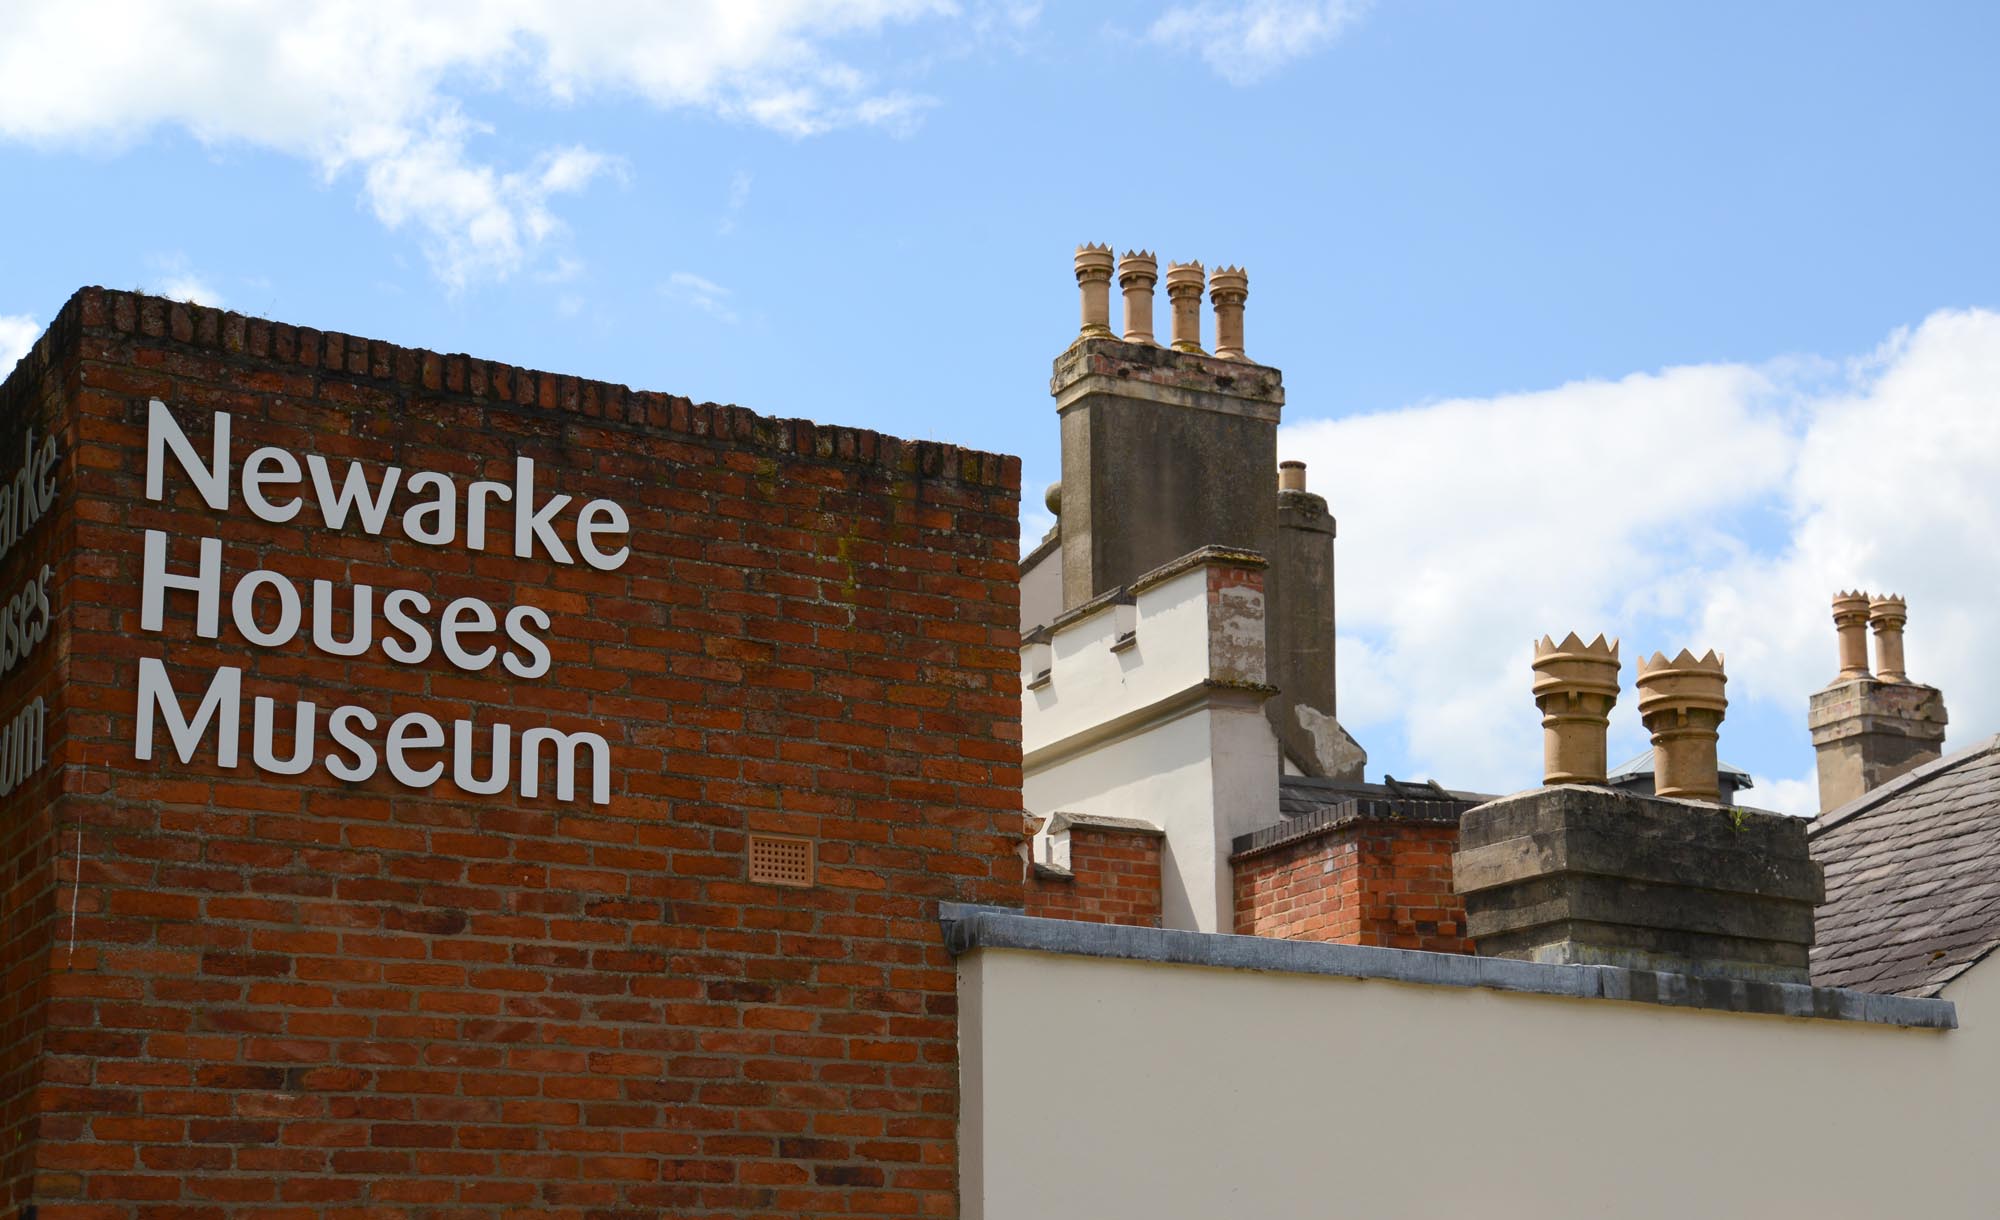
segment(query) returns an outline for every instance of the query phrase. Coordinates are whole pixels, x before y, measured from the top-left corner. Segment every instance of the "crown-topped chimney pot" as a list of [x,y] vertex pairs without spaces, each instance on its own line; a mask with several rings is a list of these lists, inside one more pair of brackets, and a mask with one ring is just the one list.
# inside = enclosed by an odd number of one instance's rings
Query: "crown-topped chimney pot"
[[1573,631],[1559,643],[1546,635],[1535,643],[1532,667],[1535,674],[1532,692],[1544,719],[1545,785],[1605,783],[1607,770],[1606,742],[1609,712],[1618,698],[1620,670],[1619,641],[1607,641],[1602,634],[1587,644]]
[[1154,345],[1154,296],[1158,275],[1158,260],[1150,251],[1129,251],[1118,261],[1118,280],[1124,297],[1124,342]]
[[1712,650],[1698,658],[1685,648],[1671,660],[1660,653],[1638,660],[1638,710],[1655,746],[1655,795],[1715,802],[1720,800],[1717,751],[1719,726],[1726,713],[1725,678],[1722,657]]
[[1242,268],[1226,266],[1217,270],[1210,278],[1210,295],[1216,317],[1216,343],[1215,354],[1218,358],[1244,360],[1244,310],[1247,297],[1247,274]]
[[1839,666],[1835,682],[1870,676],[1867,652],[1867,626],[1869,618],[1870,598],[1865,592],[1849,591],[1837,594],[1832,601],[1832,612],[1837,631]]
[[1085,244],[1078,247],[1074,261],[1074,268],[1081,295],[1081,338],[1107,338],[1114,337],[1109,325],[1109,284],[1113,270],[1114,258],[1108,245]]
[[1166,283],[1171,309],[1171,349],[1180,352],[1203,353],[1201,341],[1201,300],[1206,272],[1200,262],[1183,264],[1170,263],[1166,275]]
[[1904,599],[1896,595],[1873,598],[1869,604],[1869,620],[1874,632],[1876,673],[1882,682],[1906,683],[1910,681],[1905,669],[1903,636],[1908,611]]

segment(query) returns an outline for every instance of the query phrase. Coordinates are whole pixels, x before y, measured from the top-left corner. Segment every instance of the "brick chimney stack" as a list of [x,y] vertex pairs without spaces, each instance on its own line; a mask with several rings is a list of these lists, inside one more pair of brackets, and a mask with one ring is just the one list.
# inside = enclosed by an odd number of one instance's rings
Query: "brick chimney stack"
[[[1911,681],[1906,673],[1903,640],[1908,605],[1900,596],[1873,597],[1857,590],[1834,596],[1833,615],[1837,631],[1839,670],[1830,684],[1810,697],[1808,720],[1816,753],[1821,813],[1835,809],[1902,774],[1941,755],[1948,718],[1939,689]],[[1874,631],[1876,671],[1869,673],[1866,639],[1871,625]]]

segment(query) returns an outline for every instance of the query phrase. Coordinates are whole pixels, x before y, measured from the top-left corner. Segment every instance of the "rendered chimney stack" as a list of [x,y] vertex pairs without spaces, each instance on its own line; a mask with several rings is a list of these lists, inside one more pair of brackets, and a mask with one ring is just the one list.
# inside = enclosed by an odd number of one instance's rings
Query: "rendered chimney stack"
[[1905,670],[1903,636],[1908,611],[1904,599],[1896,595],[1872,598],[1869,604],[1869,621],[1875,635],[1875,674],[1882,682],[1904,684],[1911,682]]
[[1279,463],[1278,485],[1280,491],[1292,491],[1303,492],[1307,490],[1306,465],[1303,461],[1287,460]]
[[1124,297],[1124,342],[1154,345],[1154,304],[1155,288],[1158,278],[1158,261],[1152,253],[1145,251],[1129,251],[1118,261],[1118,280]]
[[1086,244],[1078,247],[1074,261],[1074,268],[1081,295],[1081,338],[1107,338],[1114,337],[1109,325],[1109,285],[1113,270],[1114,258],[1108,245]]
[[1718,733],[1727,705],[1722,657],[1712,650],[1698,659],[1685,648],[1671,660],[1659,653],[1638,662],[1638,710],[1655,746],[1655,795],[1713,802],[1720,802],[1717,754]]
[[1600,635],[1586,645],[1574,631],[1558,643],[1546,636],[1534,645],[1534,698],[1543,715],[1545,784],[1604,784],[1607,770],[1606,743],[1609,713],[1619,695],[1619,642]]
[[1226,266],[1217,270],[1210,279],[1210,296],[1216,318],[1216,345],[1214,354],[1220,359],[1244,360],[1244,310],[1248,291],[1247,274],[1242,268]]
[[1867,650],[1867,629],[1871,601],[1865,592],[1851,591],[1838,594],[1832,600],[1832,612],[1837,631],[1839,666],[1836,682],[1870,677]]
[[1170,263],[1166,275],[1166,283],[1171,313],[1171,349],[1179,352],[1204,353],[1201,341],[1201,301],[1205,277],[1203,265],[1198,262],[1184,264]]

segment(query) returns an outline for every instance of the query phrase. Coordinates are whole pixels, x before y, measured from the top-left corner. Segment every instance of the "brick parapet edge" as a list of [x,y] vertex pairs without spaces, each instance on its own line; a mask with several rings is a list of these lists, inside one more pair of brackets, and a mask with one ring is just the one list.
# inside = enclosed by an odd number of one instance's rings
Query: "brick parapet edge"
[[92,286],[79,289],[62,308],[46,332],[0,388],[0,415],[12,410],[17,377],[23,384],[82,328],[106,326],[121,333],[314,370],[529,407],[570,412],[591,419],[642,425],[804,457],[874,466],[890,472],[1019,491],[1021,459],[940,442],[907,440],[872,430],[767,416],[740,406],[702,402],[662,392],[633,390],[625,385],[519,367],[463,354],[447,354],[336,332],[296,326],[191,303]]

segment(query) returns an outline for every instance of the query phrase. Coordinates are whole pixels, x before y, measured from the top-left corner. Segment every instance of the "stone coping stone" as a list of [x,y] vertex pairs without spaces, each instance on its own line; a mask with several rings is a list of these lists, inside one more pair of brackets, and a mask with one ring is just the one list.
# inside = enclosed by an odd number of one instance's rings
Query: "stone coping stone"
[[1957,1029],[1955,1005],[1950,1001],[1780,983],[1698,977],[1609,966],[1565,965],[1400,949],[1101,924],[1029,916],[1004,908],[942,902],[939,915],[945,944],[954,957],[982,949],[1011,950],[1156,963],[1487,989],[1569,998],[1656,1004],[1667,1007],[1941,1030]]
[[1048,823],[1048,830],[1051,835],[1075,828],[1096,829],[1127,832],[1164,838],[1165,831],[1154,823],[1140,819],[1083,813],[1058,811],[1053,814]]

